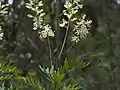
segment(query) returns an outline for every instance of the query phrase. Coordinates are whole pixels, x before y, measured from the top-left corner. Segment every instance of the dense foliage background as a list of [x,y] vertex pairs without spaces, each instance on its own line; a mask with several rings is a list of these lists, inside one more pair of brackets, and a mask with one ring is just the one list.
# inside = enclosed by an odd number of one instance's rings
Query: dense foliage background
[[[119,41],[120,37],[120,1],[118,0],[0,0],[0,86],[1,86],[0,90],[120,90],[120,79],[119,77],[120,73],[120,45]],[[93,22],[91,23],[83,24],[84,28],[80,23],[88,20]],[[75,30],[81,29],[79,35],[75,33],[77,31],[73,31],[75,26],[76,26]],[[65,7],[65,3],[69,3],[68,2],[72,3],[72,7],[71,4]],[[45,34],[44,30],[48,30],[50,33]],[[77,20],[81,20],[78,24],[76,23],[75,17]],[[62,22],[63,18],[66,21]],[[77,27],[79,23],[81,26]],[[72,11],[72,8],[76,8]],[[72,17],[69,15],[72,14]],[[76,37],[79,36],[79,38]]]

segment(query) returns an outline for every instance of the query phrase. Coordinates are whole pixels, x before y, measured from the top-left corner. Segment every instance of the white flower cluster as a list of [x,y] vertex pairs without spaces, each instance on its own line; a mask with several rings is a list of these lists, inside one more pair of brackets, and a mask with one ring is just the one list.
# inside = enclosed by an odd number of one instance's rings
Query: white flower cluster
[[67,27],[68,21],[67,21],[64,19],[62,19],[62,23],[59,24],[60,27]]
[[[2,2],[0,2],[0,18],[5,18],[6,20],[6,17],[4,16],[8,15],[8,8],[9,4],[2,4]],[[0,27],[0,40],[4,39],[3,38],[3,30],[1,25]],[[1,23],[3,22],[1,21],[0,19]]]
[[[81,1],[78,1],[74,0],[73,3],[69,1],[65,2],[64,6],[66,9],[67,10],[63,10],[63,14],[66,16],[68,16],[66,17],[70,20],[69,21],[73,21],[77,20],[77,18],[73,18],[73,14],[74,16],[78,11],[78,10],[83,8],[83,5],[78,3]],[[59,24],[60,27],[67,27],[68,21],[64,20],[66,19],[62,19],[62,23]]]
[[2,27],[0,25],[0,40],[4,39],[3,38],[3,36]]
[[82,5],[80,0],[73,0],[73,2],[71,2],[70,0],[66,2],[65,3],[64,8],[65,6],[66,10],[63,10],[63,14],[68,17],[68,20],[67,22],[65,19],[62,19],[62,23],[59,24],[60,27],[65,27],[66,28],[68,24],[68,21],[69,21],[72,22],[74,21],[75,23],[73,29],[72,33],[73,32],[71,39],[71,41],[76,42],[76,43],[80,41],[81,39],[86,37],[89,32],[88,31],[90,28],[90,26],[92,22],[91,20],[85,20],[86,16],[85,14],[83,15],[81,19],[79,19],[73,16],[80,10],[78,9],[82,9],[83,7],[83,3]]
[[64,6],[66,9],[67,10],[63,10],[64,15],[68,17],[69,20],[73,21],[77,19],[78,18],[72,18],[72,16],[76,14],[78,11],[78,10],[83,8],[83,6],[84,5],[80,4],[80,0],[74,0],[73,2],[67,1],[69,2],[66,2]]
[[9,4],[5,4],[3,5],[1,1],[0,3],[0,17],[2,15],[3,16],[8,13],[8,8],[6,8],[10,5]]
[[70,41],[73,41],[77,43],[78,42],[83,38],[85,38],[89,32],[88,31],[90,28],[90,26],[92,22],[91,20],[86,20],[85,22],[85,19],[86,15],[84,14],[81,20],[80,18],[79,21],[78,20],[74,26],[73,32],[74,32],[72,36],[72,40]]
[[50,25],[47,24],[47,25],[43,23],[43,18],[45,14],[43,8],[42,10],[43,3],[44,2],[40,1],[36,4],[36,0],[29,0],[29,3],[26,3],[26,7],[36,13],[35,14],[35,15],[28,14],[27,17],[28,15],[28,17],[33,19],[33,30],[38,30],[38,32],[40,35],[40,39],[43,40],[49,36],[52,37],[54,37],[54,33],[51,28]]
[[[74,21],[78,19],[74,17],[73,19],[73,15],[75,15],[78,11],[78,10],[83,8],[83,5],[78,3],[80,3],[80,0],[74,0],[73,3],[69,1],[65,2],[64,6],[66,9],[67,10],[63,10],[63,14],[66,16],[68,16],[66,17],[70,20],[69,21]],[[60,27],[67,27],[68,21],[64,20],[66,19],[62,19],[62,23],[59,24]]]
[[48,36],[53,37],[54,37],[54,33],[51,29],[50,25],[45,25],[43,28],[42,26],[43,30],[41,31],[39,31],[40,36],[38,37],[42,40]]

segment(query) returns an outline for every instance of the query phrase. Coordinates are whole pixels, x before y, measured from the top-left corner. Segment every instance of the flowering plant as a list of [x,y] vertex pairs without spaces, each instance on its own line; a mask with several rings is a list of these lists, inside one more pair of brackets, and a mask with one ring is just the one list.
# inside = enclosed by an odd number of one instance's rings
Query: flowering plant
[[[75,0],[71,1],[67,0],[64,5],[65,9],[64,11],[63,9],[63,15],[65,15],[68,19],[69,20],[64,20],[66,19],[62,18],[62,23],[59,24],[60,28],[61,27],[69,28],[69,24],[70,22],[74,22],[75,21],[74,27],[72,31],[73,31],[73,35],[71,37],[71,41],[79,42],[81,38],[85,38],[87,36],[90,25],[93,22],[90,20],[84,20],[86,19],[86,15],[84,14],[83,13],[82,18],[78,18],[73,16],[78,13],[80,9],[84,8],[83,7],[83,3],[82,5],[80,0]],[[31,10],[35,12],[35,15],[29,14],[28,13],[28,17],[33,19],[33,30],[38,30],[38,32],[40,35],[40,39],[42,40],[48,36],[54,37],[55,35],[49,24],[45,24],[43,23],[44,21],[43,19],[45,15],[43,8],[42,10],[43,2],[41,1],[36,2],[35,0],[29,0],[29,3],[26,4],[26,7]]]
[[[86,14],[80,12],[83,7],[83,3],[82,5],[80,0],[68,0],[66,1],[65,1],[64,5],[64,9],[62,10],[62,14],[58,15],[58,17],[56,17],[57,21],[59,21],[57,27],[59,27],[55,29],[57,29],[61,27],[61,28],[65,28],[66,30],[65,29],[65,34],[61,48],[58,54],[58,56],[54,56],[58,58],[56,59],[59,60],[63,52],[68,35],[69,36],[71,40],[71,42],[76,43],[80,42],[81,39],[86,37],[89,32],[92,21],[90,20],[86,20]],[[48,37],[52,37],[57,38],[58,36],[57,37],[58,30],[52,30],[51,26],[47,22],[47,25],[44,20],[45,15],[46,15],[43,9],[43,2],[42,0],[38,1],[34,0],[29,0],[29,3],[26,3],[26,7],[30,10],[34,12],[32,15],[32,13],[28,13],[28,17],[32,19],[33,21],[33,30],[37,30],[39,34],[39,38],[43,41]],[[53,54],[52,52],[56,51],[54,50],[52,51],[50,43],[50,39],[48,38],[49,51],[50,55],[49,57],[51,58]],[[67,33],[72,32],[72,34],[70,35]],[[76,15],[78,14],[81,13],[81,15],[77,16]],[[72,30],[70,26],[74,26],[72,28]],[[62,16],[63,16],[62,18],[58,18]],[[66,18],[67,16],[67,20]]]

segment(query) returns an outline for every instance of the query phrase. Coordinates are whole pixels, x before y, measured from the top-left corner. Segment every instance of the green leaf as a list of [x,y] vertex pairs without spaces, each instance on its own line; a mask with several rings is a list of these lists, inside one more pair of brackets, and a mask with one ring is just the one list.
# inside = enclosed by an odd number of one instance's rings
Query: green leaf
[[69,64],[67,58],[66,58],[64,62],[64,66],[63,66],[65,71],[68,71],[69,67]]

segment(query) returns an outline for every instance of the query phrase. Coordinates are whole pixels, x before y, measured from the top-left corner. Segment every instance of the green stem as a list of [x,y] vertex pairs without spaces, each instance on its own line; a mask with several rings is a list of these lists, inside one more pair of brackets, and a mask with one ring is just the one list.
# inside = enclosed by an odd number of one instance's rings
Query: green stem
[[73,46],[74,46],[75,42],[73,42],[66,52],[67,53],[70,51]]
[[59,54],[58,57],[57,61],[59,62],[59,60],[62,54],[63,50],[64,49],[67,37],[69,28],[69,22],[68,20],[68,25],[66,31],[63,43]]
[[48,43],[49,55],[50,63],[52,67],[52,54],[50,42],[49,37],[48,35],[47,40],[48,38]]

